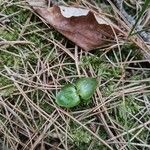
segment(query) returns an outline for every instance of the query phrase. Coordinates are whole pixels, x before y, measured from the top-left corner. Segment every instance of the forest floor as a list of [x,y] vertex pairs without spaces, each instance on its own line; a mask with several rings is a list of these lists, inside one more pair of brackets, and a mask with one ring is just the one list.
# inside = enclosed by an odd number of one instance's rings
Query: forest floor
[[[36,14],[25,1],[9,0],[1,0],[0,3],[0,149],[5,150],[62,150],[104,150],[108,149],[129,150],[146,150],[150,149],[150,69],[149,58],[142,54],[145,47],[131,40],[121,41],[122,43],[110,46],[106,48],[99,48],[86,52],[71,42],[52,27],[42,22]],[[58,91],[66,84],[75,82],[78,78],[83,77],[95,77],[98,81],[98,87],[89,104],[82,104],[70,109],[66,109],[58,106],[55,102]],[[100,0],[91,3],[87,0],[81,0],[71,1],[63,2],[60,3],[85,7],[89,9],[93,9],[98,12],[100,8],[103,12],[118,18],[119,21],[128,26],[127,21],[132,23],[132,19],[124,16],[125,12],[130,13],[129,17],[137,18],[144,5],[143,0],[124,0],[124,10],[118,6],[108,2]],[[148,7],[140,19],[142,28],[141,33],[148,34],[150,17],[150,10]],[[135,35],[148,47],[149,43],[148,39],[144,39],[138,31]],[[134,26],[131,24],[130,29]],[[120,13],[122,13],[122,19]]]

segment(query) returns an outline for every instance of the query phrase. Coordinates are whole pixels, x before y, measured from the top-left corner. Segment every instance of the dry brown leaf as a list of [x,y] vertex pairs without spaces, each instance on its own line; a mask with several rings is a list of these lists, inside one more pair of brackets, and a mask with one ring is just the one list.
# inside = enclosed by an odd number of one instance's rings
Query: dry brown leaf
[[40,4],[38,1],[34,0],[28,0],[29,5],[45,20],[58,31],[72,41],[85,50],[88,51],[112,42],[115,42],[115,36],[114,31],[117,35],[121,33],[117,28],[110,20],[103,16],[99,16],[89,10],[86,9],[73,7],[59,6],[54,5],[53,7],[46,7],[46,2],[42,0],[42,3],[40,0]]

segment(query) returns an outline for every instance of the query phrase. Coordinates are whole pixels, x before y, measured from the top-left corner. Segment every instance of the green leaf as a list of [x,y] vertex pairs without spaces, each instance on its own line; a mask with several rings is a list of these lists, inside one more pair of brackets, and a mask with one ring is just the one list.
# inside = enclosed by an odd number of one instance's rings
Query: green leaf
[[64,107],[69,108],[76,106],[80,103],[80,97],[79,97],[75,88],[72,84],[68,84],[64,86],[57,95],[56,98],[56,103],[60,106]]
[[84,102],[88,102],[90,98],[91,98],[95,91],[97,87],[98,82],[97,81],[95,78],[80,78],[82,79],[78,79],[76,83],[76,87],[79,95],[80,95]]

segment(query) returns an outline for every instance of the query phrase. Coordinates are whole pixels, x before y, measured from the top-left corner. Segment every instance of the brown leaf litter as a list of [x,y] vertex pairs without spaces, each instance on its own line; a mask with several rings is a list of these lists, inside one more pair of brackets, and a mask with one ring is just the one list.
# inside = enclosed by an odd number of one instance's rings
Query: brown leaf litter
[[102,15],[99,15],[95,13],[90,10],[78,7],[74,7],[70,6],[71,7],[63,6],[59,6],[55,5],[49,8],[45,0],[40,1],[40,2],[36,0],[28,0],[29,5],[49,24],[55,28],[55,29],[66,37],[80,47],[87,51],[100,47],[106,46],[108,44],[112,43],[116,43],[115,36],[116,34],[117,36],[122,34],[119,28],[109,20],[109,19]]

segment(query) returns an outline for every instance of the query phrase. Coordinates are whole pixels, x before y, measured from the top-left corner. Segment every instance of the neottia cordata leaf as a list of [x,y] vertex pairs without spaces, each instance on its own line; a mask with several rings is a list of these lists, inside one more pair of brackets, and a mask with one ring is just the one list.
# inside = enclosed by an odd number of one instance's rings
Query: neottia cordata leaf
[[91,98],[95,91],[97,87],[97,83],[98,84],[96,79],[94,78],[82,78],[78,80],[77,79],[76,87],[79,95],[80,95],[84,102],[88,102],[90,98]]
[[64,107],[69,108],[76,106],[80,103],[80,98],[78,94],[77,93],[76,88],[71,84],[67,84],[69,85],[65,85],[60,91],[57,95],[56,98],[56,103],[60,106]]

